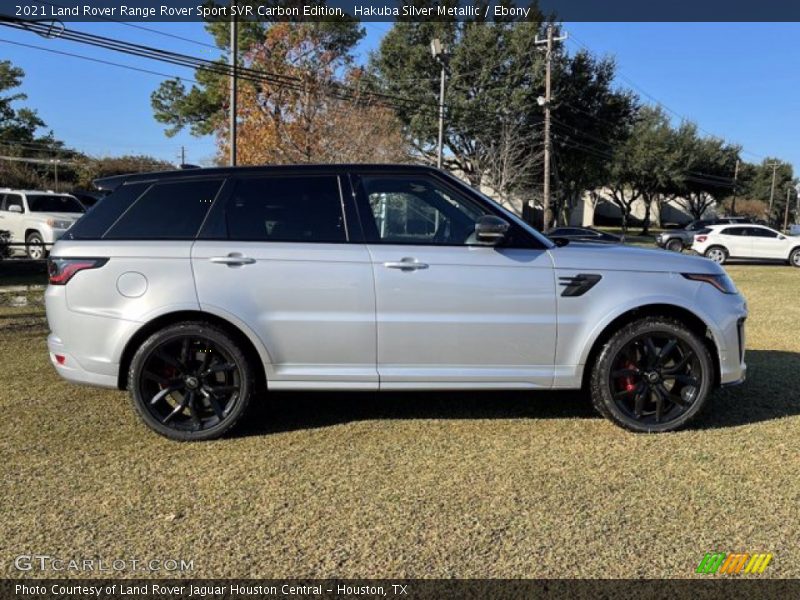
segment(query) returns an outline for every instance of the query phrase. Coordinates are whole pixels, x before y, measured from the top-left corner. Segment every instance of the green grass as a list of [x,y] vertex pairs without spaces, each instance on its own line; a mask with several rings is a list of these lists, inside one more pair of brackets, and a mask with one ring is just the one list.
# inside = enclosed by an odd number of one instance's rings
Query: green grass
[[12,577],[11,560],[22,552],[68,557],[194,558],[196,577],[691,577],[705,551],[770,551],[776,555],[764,576],[800,577],[798,447],[800,436],[800,270],[774,266],[738,266],[728,269],[750,302],[748,329],[749,380],[744,386],[716,393],[711,406],[690,431],[652,436],[630,434],[595,416],[582,394],[481,393],[477,394],[275,394],[264,400],[239,436],[208,443],[176,444],[154,435],[137,422],[123,393],[73,386],[58,379],[48,362],[45,344],[46,325],[40,310],[0,309],[0,407],[3,417],[0,435],[0,561]]

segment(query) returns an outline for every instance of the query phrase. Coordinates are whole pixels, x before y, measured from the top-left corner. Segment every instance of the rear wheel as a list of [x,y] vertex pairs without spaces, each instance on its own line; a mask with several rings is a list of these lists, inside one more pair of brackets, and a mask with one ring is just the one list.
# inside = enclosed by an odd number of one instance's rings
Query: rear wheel
[[674,252],[683,252],[683,242],[678,239],[673,239],[668,242],[666,246],[667,249]]
[[701,411],[706,402],[713,385],[713,365],[711,355],[703,340],[679,322],[671,319],[649,317],[629,324],[613,335],[600,354],[592,372],[591,381],[591,395],[594,406],[601,414],[622,427],[637,432],[663,432],[676,430],[684,426]]
[[725,248],[718,246],[713,246],[706,250],[704,255],[707,258],[718,264],[724,264],[728,258],[728,254]]
[[203,322],[185,322],[170,326],[151,335],[133,356],[129,373],[130,395],[134,408],[146,425],[158,433],[174,440],[206,440],[220,437],[231,429],[246,412],[254,387],[254,370],[234,340],[223,330]]
[[800,267],[800,248],[796,248],[791,252],[789,259],[789,264],[795,267]]
[[26,238],[26,251],[29,258],[33,260],[41,260],[47,258],[47,253],[42,236],[37,232],[32,232]]

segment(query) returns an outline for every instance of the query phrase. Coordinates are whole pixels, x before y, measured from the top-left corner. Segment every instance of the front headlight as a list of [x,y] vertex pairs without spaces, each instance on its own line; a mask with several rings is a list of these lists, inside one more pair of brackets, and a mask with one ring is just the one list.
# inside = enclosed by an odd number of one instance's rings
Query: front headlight
[[47,224],[51,227],[57,229],[67,229],[71,226],[72,222],[70,221],[62,220],[48,219]]
[[726,274],[701,274],[683,273],[683,277],[690,280],[704,282],[710,284],[723,293],[728,294],[736,294],[738,291],[732,279]]

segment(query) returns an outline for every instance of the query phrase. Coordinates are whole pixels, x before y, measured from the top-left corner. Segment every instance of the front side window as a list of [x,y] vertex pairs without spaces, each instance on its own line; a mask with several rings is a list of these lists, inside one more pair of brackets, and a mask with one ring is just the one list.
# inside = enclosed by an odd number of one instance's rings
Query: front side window
[[103,237],[107,239],[194,239],[222,184],[221,178],[212,180],[194,180],[153,184],[126,210],[108,230]]
[[452,245],[465,245],[477,243],[474,238],[475,225],[480,216],[489,213],[477,203],[450,190],[426,178],[417,177],[387,176],[383,177],[363,177],[362,183],[369,205],[371,220],[367,228],[368,241],[391,244]]
[[61,213],[83,213],[85,210],[78,200],[71,196],[63,195],[41,194],[28,194],[27,199],[30,212]]
[[237,182],[234,192],[227,202],[226,219],[229,239],[247,241],[332,243],[348,241],[338,178],[332,175],[299,177],[281,176],[245,178]]
[[764,228],[751,228],[751,234],[753,237],[768,238],[778,238],[778,233],[774,231]]

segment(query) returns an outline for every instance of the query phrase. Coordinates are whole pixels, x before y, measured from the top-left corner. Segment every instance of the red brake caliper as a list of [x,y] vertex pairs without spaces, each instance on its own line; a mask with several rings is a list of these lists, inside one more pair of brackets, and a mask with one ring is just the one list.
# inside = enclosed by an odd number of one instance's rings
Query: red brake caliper
[[[636,383],[632,374],[628,374],[618,379],[617,385],[624,389],[624,391],[630,392],[636,387]],[[636,365],[629,360],[622,367],[622,369],[629,369],[634,370],[636,369]]]

